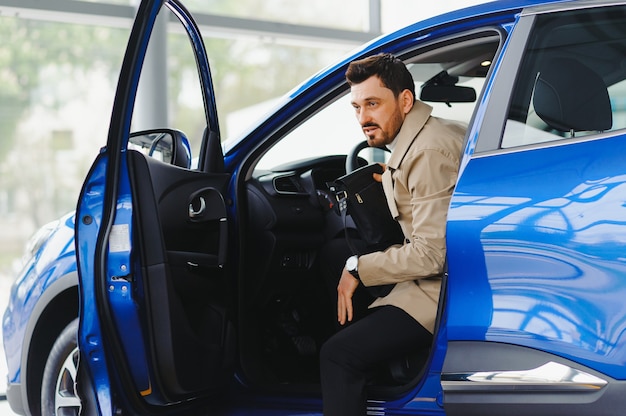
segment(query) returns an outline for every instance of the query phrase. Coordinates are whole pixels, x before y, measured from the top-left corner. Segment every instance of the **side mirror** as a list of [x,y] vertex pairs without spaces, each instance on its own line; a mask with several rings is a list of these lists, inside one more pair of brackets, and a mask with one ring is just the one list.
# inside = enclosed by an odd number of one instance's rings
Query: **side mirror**
[[191,152],[189,141],[183,132],[172,129],[156,129],[131,133],[128,148],[139,151],[148,156],[169,164],[189,169],[192,161]]
[[450,103],[475,102],[476,98],[476,91],[471,87],[459,86],[455,84],[458,82],[458,77],[449,75],[446,71],[443,71],[423,84],[420,91],[420,100],[427,102],[442,102],[450,105]]

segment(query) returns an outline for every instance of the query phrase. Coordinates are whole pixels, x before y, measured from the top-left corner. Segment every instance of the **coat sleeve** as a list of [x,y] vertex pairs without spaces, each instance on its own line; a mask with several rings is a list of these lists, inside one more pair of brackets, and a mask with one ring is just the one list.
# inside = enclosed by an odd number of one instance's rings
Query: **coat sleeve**
[[394,185],[394,197],[400,213],[399,219],[407,240],[406,244],[392,246],[384,251],[367,254],[360,257],[358,268],[360,277],[364,285],[371,286],[415,280],[440,274],[443,270],[446,250],[445,237],[447,214],[458,171],[458,160],[439,149],[424,149],[411,154],[407,154],[401,166],[393,173]]

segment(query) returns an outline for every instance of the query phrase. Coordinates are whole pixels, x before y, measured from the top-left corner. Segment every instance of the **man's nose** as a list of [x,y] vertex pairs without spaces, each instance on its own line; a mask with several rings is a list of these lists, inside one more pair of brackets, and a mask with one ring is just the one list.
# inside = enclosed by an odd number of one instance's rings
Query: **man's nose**
[[362,126],[366,123],[370,121],[370,116],[368,112],[364,109],[361,109],[358,114],[357,117],[359,122]]

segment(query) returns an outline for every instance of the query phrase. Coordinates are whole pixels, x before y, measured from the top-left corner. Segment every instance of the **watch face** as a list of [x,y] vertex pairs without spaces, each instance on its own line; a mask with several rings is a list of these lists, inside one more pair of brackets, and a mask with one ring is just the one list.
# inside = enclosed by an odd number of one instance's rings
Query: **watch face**
[[357,269],[358,261],[358,257],[356,256],[352,256],[348,258],[346,262],[346,269],[349,271],[354,271]]

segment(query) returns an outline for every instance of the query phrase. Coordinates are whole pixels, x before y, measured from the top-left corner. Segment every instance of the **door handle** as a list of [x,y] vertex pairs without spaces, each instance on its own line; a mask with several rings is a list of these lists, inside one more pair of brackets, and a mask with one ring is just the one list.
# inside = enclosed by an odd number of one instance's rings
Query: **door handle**
[[203,215],[206,210],[206,202],[204,197],[200,196],[197,200],[199,200],[200,204],[199,208],[196,210],[194,206],[194,201],[192,201],[189,205],[188,210],[189,208],[189,217],[193,219]]

